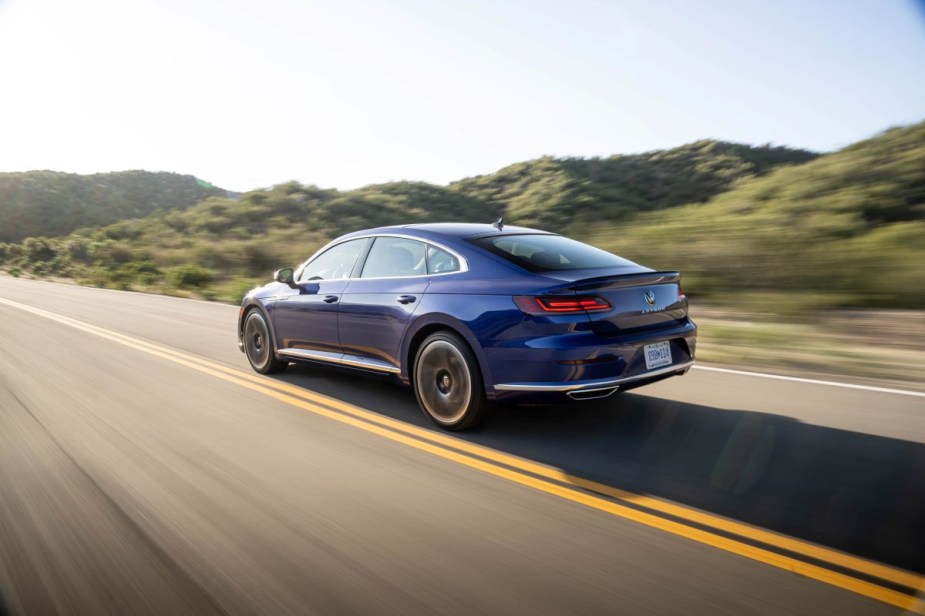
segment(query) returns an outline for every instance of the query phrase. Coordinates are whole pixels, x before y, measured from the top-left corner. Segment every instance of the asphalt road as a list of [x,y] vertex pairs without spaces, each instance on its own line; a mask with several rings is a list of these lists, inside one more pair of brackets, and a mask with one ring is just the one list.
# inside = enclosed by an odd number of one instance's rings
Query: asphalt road
[[275,378],[254,376],[235,344],[236,306],[0,278],[0,613],[19,614],[893,614],[923,609],[913,596],[925,581],[925,398],[701,370],[601,402],[552,407],[501,407],[486,425],[466,435],[444,435],[426,423],[409,392],[385,381],[329,369],[296,367]]

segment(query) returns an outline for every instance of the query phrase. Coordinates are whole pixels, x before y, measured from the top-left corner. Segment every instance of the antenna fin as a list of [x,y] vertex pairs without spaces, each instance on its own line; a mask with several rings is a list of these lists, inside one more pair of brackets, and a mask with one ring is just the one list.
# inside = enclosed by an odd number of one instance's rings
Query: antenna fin
[[496,228],[500,231],[503,230],[504,222],[503,217],[500,217],[496,222],[492,223],[492,226]]

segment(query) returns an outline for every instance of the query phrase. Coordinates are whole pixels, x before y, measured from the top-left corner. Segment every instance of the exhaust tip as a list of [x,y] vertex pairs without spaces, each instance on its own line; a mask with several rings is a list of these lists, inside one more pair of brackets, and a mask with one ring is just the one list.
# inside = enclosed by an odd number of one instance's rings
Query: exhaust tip
[[620,388],[615,386],[606,388],[585,390],[570,391],[566,394],[572,399],[581,401],[586,400],[600,399],[608,397],[615,393]]

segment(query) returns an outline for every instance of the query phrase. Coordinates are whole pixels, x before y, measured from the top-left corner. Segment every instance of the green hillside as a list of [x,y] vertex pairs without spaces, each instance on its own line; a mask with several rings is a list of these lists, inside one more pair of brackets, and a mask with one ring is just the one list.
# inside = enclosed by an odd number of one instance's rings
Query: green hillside
[[925,301],[922,248],[925,244],[925,123],[890,131],[831,154],[819,155],[799,150],[702,141],[669,150],[602,159],[544,158],[512,165],[493,174],[464,179],[445,187],[400,181],[344,192],[288,183],[233,199],[212,196],[185,210],[166,211],[53,239],[30,239],[0,247],[0,260],[12,273],[71,277],[90,284],[183,293],[234,300],[251,285],[267,279],[273,268],[299,262],[330,238],[348,231],[387,224],[433,221],[491,221],[502,215],[511,224],[531,225],[572,235],[654,267],[681,269],[689,295],[732,305],[764,295],[800,297],[800,305],[921,307]]
[[819,156],[809,151],[767,146],[755,147],[739,144],[703,140],[672,149],[641,154],[586,159],[576,158],[557,159],[548,157],[509,166],[493,174],[466,179],[450,184],[450,189],[478,199],[492,205],[518,224],[557,230],[576,224],[626,220],[643,211],[659,210],[689,203],[703,202],[729,189],[734,182],[745,177],[763,175],[779,165],[804,163]]
[[188,207],[211,195],[224,195],[225,191],[216,188],[192,176],[171,173],[136,171],[82,175],[45,171],[32,171],[19,173],[0,173],[0,242],[18,241],[26,237],[63,235],[82,227],[99,226],[125,219],[145,216],[159,209],[167,210]]
[[776,169],[765,176],[746,180],[706,203],[639,215],[627,229],[594,231],[587,240],[656,267],[675,267],[684,270],[691,290],[727,303],[736,303],[736,294],[752,291],[816,295],[823,305],[925,308],[925,122],[910,127],[894,129],[802,165]]

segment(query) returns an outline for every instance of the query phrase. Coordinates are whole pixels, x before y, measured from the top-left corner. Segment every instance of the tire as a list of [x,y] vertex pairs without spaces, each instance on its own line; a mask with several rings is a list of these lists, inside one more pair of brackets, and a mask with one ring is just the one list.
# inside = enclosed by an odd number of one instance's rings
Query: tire
[[455,431],[467,429],[481,423],[487,416],[490,408],[484,392],[483,383],[476,358],[466,343],[456,334],[444,330],[431,335],[423,341],[415,358],[413,385],[418,402],[422,410],[434,423],[445,429]]
[[246,315],[243,331],[244,350],[250,364],[255,371],[261,374],[268,374],[282,371],[288,366],[288,362],[280,361],[276,355],[272,338],[265,318],[259,309],[253,309]]

